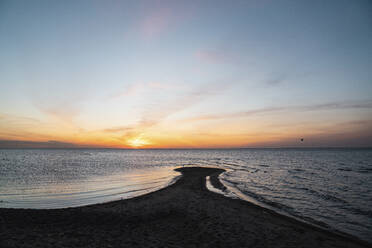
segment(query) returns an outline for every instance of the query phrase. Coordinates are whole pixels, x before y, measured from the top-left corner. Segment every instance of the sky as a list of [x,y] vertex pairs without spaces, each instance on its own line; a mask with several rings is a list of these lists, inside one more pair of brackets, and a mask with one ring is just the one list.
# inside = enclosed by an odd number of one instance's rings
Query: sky
[[0,5],[0,147],[101,147],[124,148],[221,148],[244,147],[372,147],[372,2],[368,0],[286,1],[282,0],[232,1],[121,1],[117,0],[99,1],[11,1],[1,0]]

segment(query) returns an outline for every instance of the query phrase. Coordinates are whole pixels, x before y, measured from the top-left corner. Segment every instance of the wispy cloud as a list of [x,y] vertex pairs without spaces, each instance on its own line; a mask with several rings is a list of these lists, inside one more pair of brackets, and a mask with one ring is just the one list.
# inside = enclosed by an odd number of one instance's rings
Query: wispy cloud
[[279,75],[272,75],[267,79],[264,81],[266,85],[272,86],[276,86],[281,84],[287,80],[288,76],[285,74],[281,74]]
[[4,114],[0,114],[0,140],[37,140],[42,141],[55,139],[59,135],[54,131],[61,130],[59,124],[39,120],[34,118]]
[[30,95],[31,101],[34,107],[47,116],[53,119],[66,123],[73,124],[75,118],[80,115],[83,101],[86,99],[86,92],[82,91],[78,91],[74,92],[63,90],[59,91],[51,90],[50,92],[46,90],[40,91],[40,92],[33,90]]
[[0,131],[0,139],[13,140],[31,140],[38,139],[45,140],[51,137],[49,136],[51,135],[46,135],[44,134],[26,130],[21,129],[18,127],[14,128],[2,128]]
[[197,59],[203,62],[214,63],[225,63],[230,61],[232,59],[227,54],[221,51],[215,50],[198,50],[197,52],[196,50],[195,56]]
[[273,112],[277,112],[285,110],[285,108],[277,107],[272,107],[270,108],[266,108],[244,111],[230,113],[220,114],[211,114],[201,115],[189,118],[184,119],[181,121],[200,121],[215,120],[222,119],[237,118],[250,116],[260,114]]
[[135,96],[147,91],[158,90],[175,90],[182,89],[182,86],[177,84],[164,83],[158,82],[137,82],[139,83],[134,83],[127,86],[125,90],[116,93],[111,95],[109,98],[112,99],[129,96]]
[[33,118],[15,115],[11,115],[2,113],[0,113],[0,139],[21,139],[34,138],[38,136],[43,138],[43,134],[39,135],[31,130],[38,130],[45,127],[45,123],[42,122],[37,119]]
[[[129,125],[106,128],[100,131],[113,134],[115,138],[125,142],[139,136],[145,136],[144,134],[151,128],[156,126],[170,116],[186,109],[201,102],[209,97],[214,96],[225,90],[233,85],[233,83],[226,84],[224,80],[206,84],[181,96],[174,100],[153,104],[149,104],[145,106],[141,117],[137,123]],[[152,85],[152,87],[164,87],[161,83],[160,85]]]
[[[275,136],[271,136],[266,140],[244,145],[247,147],[370,147],[372,143],[372,120],[362,120],[360,121],[351,121],[335,123],[320,127],[316,127],[308,128],[300,132],[282,133]],[[304,138],[304,141],[300,141],[300,138]]]
[[49,116],[65,122],[68,123],[72,123],[74,119],[75,118],[80,114],[80,110],[77,106],[70,102],[66,102],[62,103],[58,103],[46,105],[36,104],[35,105],[40,111]]
[[213,120],[234,118],[238,118],[250,116],[254,115],[271,113],[287,111],[319,111],[332,110],[355,109],[372,109],[372,100],[364,100],[366,101],[342,102],[334,102],[318,104],[310,105],[287,106],[279,107],[271,107],[242,111],[229,113],[219,114],[211,114],[201,115],[181,120],[184,121],[202,121]]
[[364,100],[364,101],[344,102],[333,102],[318,104],[314,105],[302,106],[296,107],[300,110],[305,111],[326,110],[347,109],[367,109],[372,108],[372,100]]
[[[75,148],[82,147],[76,144],[67,142],[63,142],[52,140],[44,142],[42,141],[34,141],[14,140],[0,140],[0,148]],[[87,147],[89,146],[84,146]]]
[[265,85],[271,87],[278,86],[284,84],[288,82],[295,81],[299,82],[309,78],[310,76],[314,75],[314,72],[308,71],[296,72],[290,71],[292,72],[287,71],[283,71],[279,72],[280,71],[273,71],[273,72],[265,74],[263,79],[260,81]]
[[232,64],[237,65],[241,63],[241,59],[240,56],[234,53],[227,48],[225,49],[202,49],[198,50],[194,53],[194,57],[199,61],[204,63],[215,64]]
[[113,127],[104,129],[101,131],[108,133],[119,133],[128,132],[133,130],[133,127],[123,126],[119,126],[117,127]]
[[31,124],[37,125],[41,123],[40,120],[34,118],[22,116],[5,114],[6,113],[0,113],[0,124],[2,123],[6,123],[7,125],[22,124],[30,125]]
[[155,125],[171,115],[184,110],[203,101],[204,100],[209,97],[214,96],[225,90],[233,85],[233,82],[227,84],[223,79],[222,81],[210,83],[203,86],[190,92],[182,97],[177,98],[174,102],[167,102],[163,104],[158,105],[154,105],[150,107],[143,113],[143,117],[141,121],[144,125],[149,126]]

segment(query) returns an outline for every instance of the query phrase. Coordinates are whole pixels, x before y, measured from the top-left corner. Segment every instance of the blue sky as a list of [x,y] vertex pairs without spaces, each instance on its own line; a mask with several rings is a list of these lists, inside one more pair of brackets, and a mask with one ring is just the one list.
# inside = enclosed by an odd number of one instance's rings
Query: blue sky
[[[371,80],[372,50],[372,5],[370,1],[330,1],[1,1],[0,7],[0,140],[47,142],[51,140],[85,146],[134,147],[210,147],[283,146],[372,146],[372,84]],[[307,144],[298,143],[298,137],[306,137]]]

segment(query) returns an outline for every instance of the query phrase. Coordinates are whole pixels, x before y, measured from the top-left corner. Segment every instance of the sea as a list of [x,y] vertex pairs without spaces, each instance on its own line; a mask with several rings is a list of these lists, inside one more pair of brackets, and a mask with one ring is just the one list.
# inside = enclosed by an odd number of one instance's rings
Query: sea
[[181,176],[174,168],[186,166],[202,166],[223,168],[227,171],[219,176],[220,180],[228,189],[224,194],[228,197],[237,197],[319,226],[353,235],[372,244],[372,149],[304,149],[286,149],[281,149],[158,149],[151,150],[91,149],[0,149],[0,208],[21,208],[48,209],[73,207],[130,198],[158,190],[175,182]]

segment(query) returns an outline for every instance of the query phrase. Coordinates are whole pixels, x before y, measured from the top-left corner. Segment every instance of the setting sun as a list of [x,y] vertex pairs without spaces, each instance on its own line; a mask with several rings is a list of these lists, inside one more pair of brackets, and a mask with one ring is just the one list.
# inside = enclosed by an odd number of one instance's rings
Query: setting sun
[[143,146],[151,144],[150,143],[150,142],[144,139],[140,136],[133,138],[127,141],[128,145],[135,148],[143,147]]

